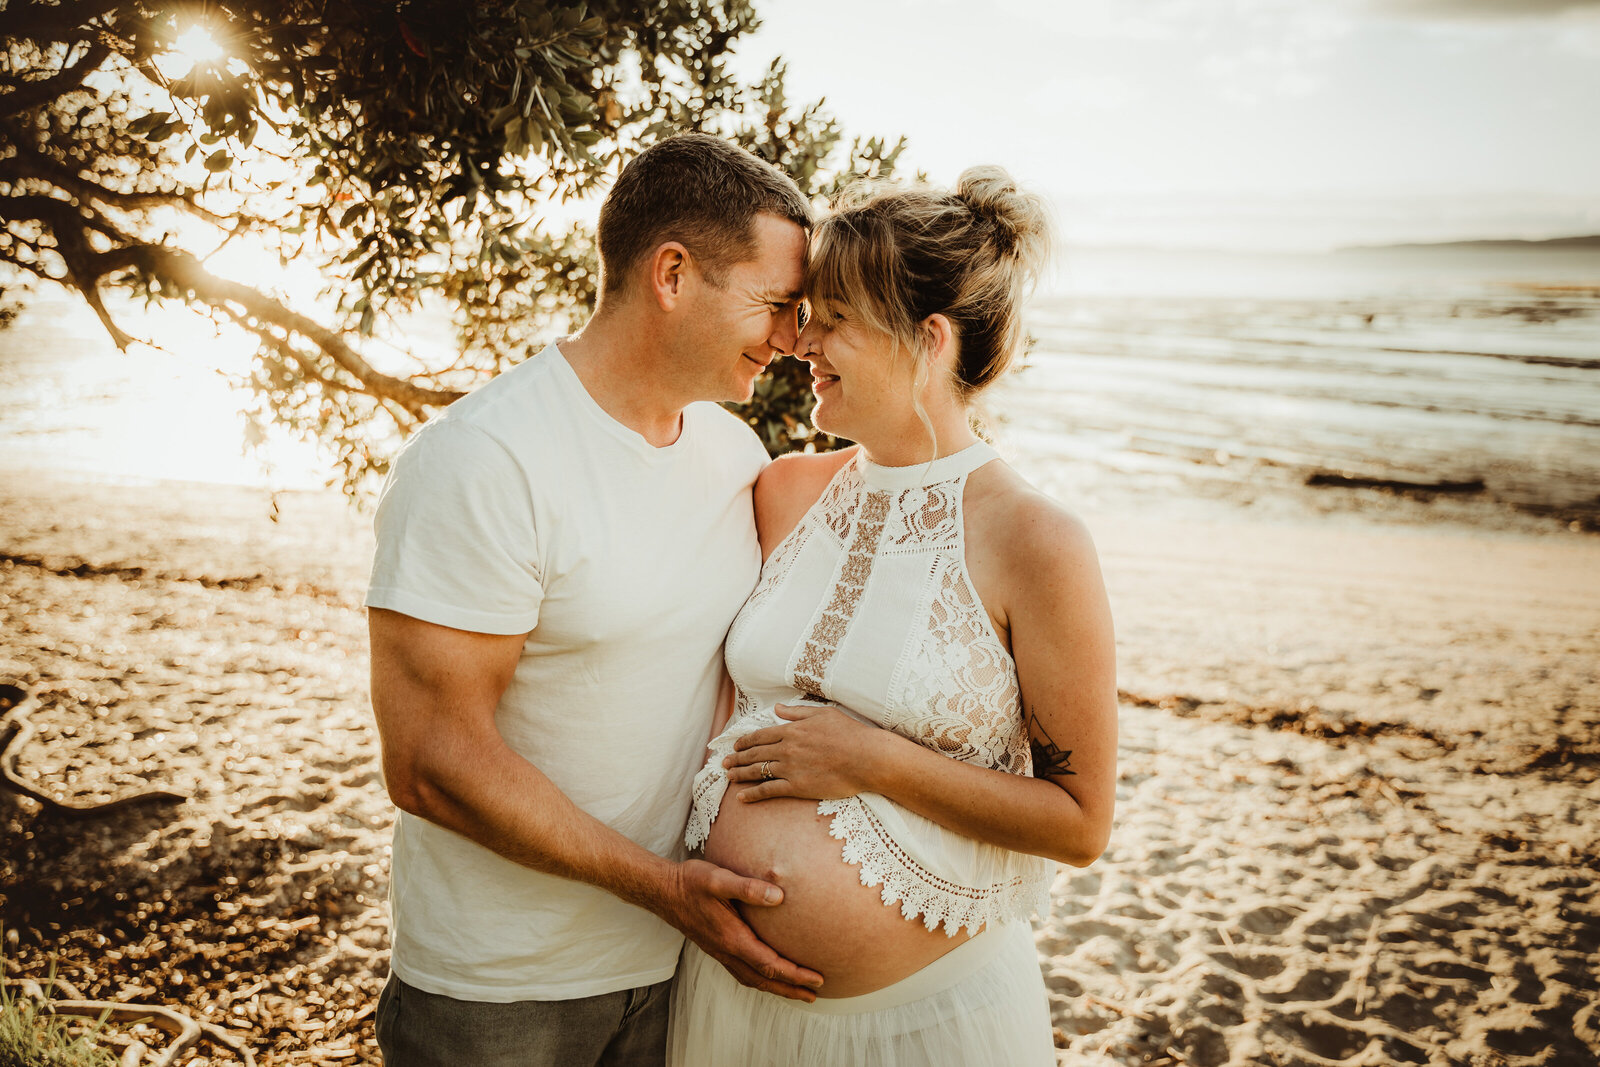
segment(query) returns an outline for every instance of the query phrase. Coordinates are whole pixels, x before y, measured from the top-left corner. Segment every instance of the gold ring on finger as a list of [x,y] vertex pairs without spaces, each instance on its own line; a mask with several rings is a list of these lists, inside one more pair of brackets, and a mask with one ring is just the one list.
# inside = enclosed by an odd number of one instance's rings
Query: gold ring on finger
[[762,762],[762,780],[771,780],[773,776],[770,769],[771,761],[767,760]]

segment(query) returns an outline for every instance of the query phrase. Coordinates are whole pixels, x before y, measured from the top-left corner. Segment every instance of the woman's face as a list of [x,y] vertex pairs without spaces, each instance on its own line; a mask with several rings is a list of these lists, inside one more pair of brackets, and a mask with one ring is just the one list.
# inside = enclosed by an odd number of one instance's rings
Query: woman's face
[[901,347],[897,352],[890,337],[852,320],[850,309],[821,308],[814,311],[799,337],[798,356],[810,365],[816,403],[812,415],[813,425],[830,434],[860,443],[863,431],[889,431],[907,420],[917,421],[913,402],[915,355]]

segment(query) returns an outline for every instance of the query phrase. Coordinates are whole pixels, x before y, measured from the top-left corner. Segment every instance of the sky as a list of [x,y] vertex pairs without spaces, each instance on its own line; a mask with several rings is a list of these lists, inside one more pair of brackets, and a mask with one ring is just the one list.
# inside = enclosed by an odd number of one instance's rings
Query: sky
[[988,0],[761,0],[763,27],[741,45],[736,69],[755,77],[776,54],[787,59],[792,97],[823,97],[851,132],[908,135],[910,162],[945,184],[974,162],[997,162],[1052,200],[1067,240],[1080,244],[1309,250],[1352,244],[1600,233],[1600,0]]

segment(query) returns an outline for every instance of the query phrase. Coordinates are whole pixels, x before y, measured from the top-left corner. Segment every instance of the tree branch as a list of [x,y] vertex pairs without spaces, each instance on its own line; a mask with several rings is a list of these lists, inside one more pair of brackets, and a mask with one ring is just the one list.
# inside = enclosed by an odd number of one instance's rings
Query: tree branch
[[[20,235],[6,228],[2,234],[14,247],[10,248],[0,247],[0,256],[17,266],[49,280],[60,280],[41,273],[46,255],[55,250]],[[31,262],[22,260],[16,255],[15,247],[25,248],[32,253],[34,258]]]
[[227,220],[195,203],[188,195],[178,192],[125,192],[108,188],[42,153],[15,135],[15,129],[0,121],[0,130],[9,136],[18,153],[9,161],[16,177],[45,181],[83,200],[92,200],[120,210],[135,210],[152,207],[169,206],[179,208],[215,225],[226,226]]
[[[100,65],[112,53],[103,41],[93,41],[84,55],[77,63],[64,67],[53,76],[40,80],[29,82],[0,97],[0,114],[13,115],[43,105],[80,86],[86,76]],[[7,40],[14,39],[12,33],[6,32]]]
[[255,335],[265,344],[270,346],[282,356],[297,365],[308,378],[329,388],[349,391],[353,389],[373,395],[369,391],[329,377],[312,357],[308,356],[293,344],[291,334],[285,331],[276,330],[240,307],[225,303],[219,306],[219,310],[237,325]]
[[[289,334],[301,335],[360,384],[352,390],[395,402],[417,419],[424,415],[427,408],[447,405],[463,395],[461,391],[432,389],[377,371],[337,333],[253,288],[209,273],[195,256],[184,251],[138,242],[105,221],[62,199],[38,194],[0,196],[0,222],[38,221],[50,229],[72,286],[82,294],[120,349],[136,340],[115,324],[99,293],[99,282],[107,275],[123,269],[135,269],[166,284],[192,292],[211,306],[237,305],[248,316],[273,325]],[[104,253],[90,248],[87,233],[92,228],[119,244]]]
[[387,398],[379,398],[379,402],[401,430],[402,434],[408,435],[416,426],[421,419],[419,415],[415,412],[400,406]]
[[64,199],[40,193],[17,193],[10,195],[0,195],[0,223],[31,221],[43,223],[49,226],[59,245],[71,244],[88,250],[86,234],[91,229],[117,244],[132,244],[136,241],[89,207],[73,203]]
[[129,239],[104,220],[86,217],[81,209],[59,198],[36,194],[24,194],[0,197],[0,222],[36,221],[48,226],[55,241],[55,250],[65,264],[70,284],[80,292],[120,350],[125,350],[135,339],[117,326],[104,304],[98,289],[98,282],[105,272],[94,270],[94,259],[98,254],[89,245],[87,233],[91,228],[114,240],[125,242]]
[[238,305],[246,314],[306,338],[338,366],[362,384],[358,391],[396,402],[418,417],[427,408],[447,405],[464,395],[461,391],[432,389],[377,371],[337,333],[288,308],[276,300],[248,286],[210,274],[193,255],[179,250],[143,244],[96,254],[95,271],[97,278],[115,270],[135,268],[151,277],[195,293],[198,298],[214,306]]
[[60,41],[70,31],[85,28],[88,23],[120,7],[125,0],[76,0],[54,6],[37,3],[9,5],[7,9],[0,9],[0,36],[12,41],[27,39],[41,46]]

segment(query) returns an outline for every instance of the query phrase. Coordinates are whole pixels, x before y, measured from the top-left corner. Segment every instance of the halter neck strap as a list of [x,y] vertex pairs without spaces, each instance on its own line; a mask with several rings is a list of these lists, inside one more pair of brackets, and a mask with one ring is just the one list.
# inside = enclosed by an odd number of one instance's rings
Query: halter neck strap
[[931,485],[960,479],[979,467],[999,457],[997,451],[986,442],[978,441],[962,450],[934,460],[907,466],[884,466],[867,459],[864,452],[857,457],[867,489],[897,490]]

